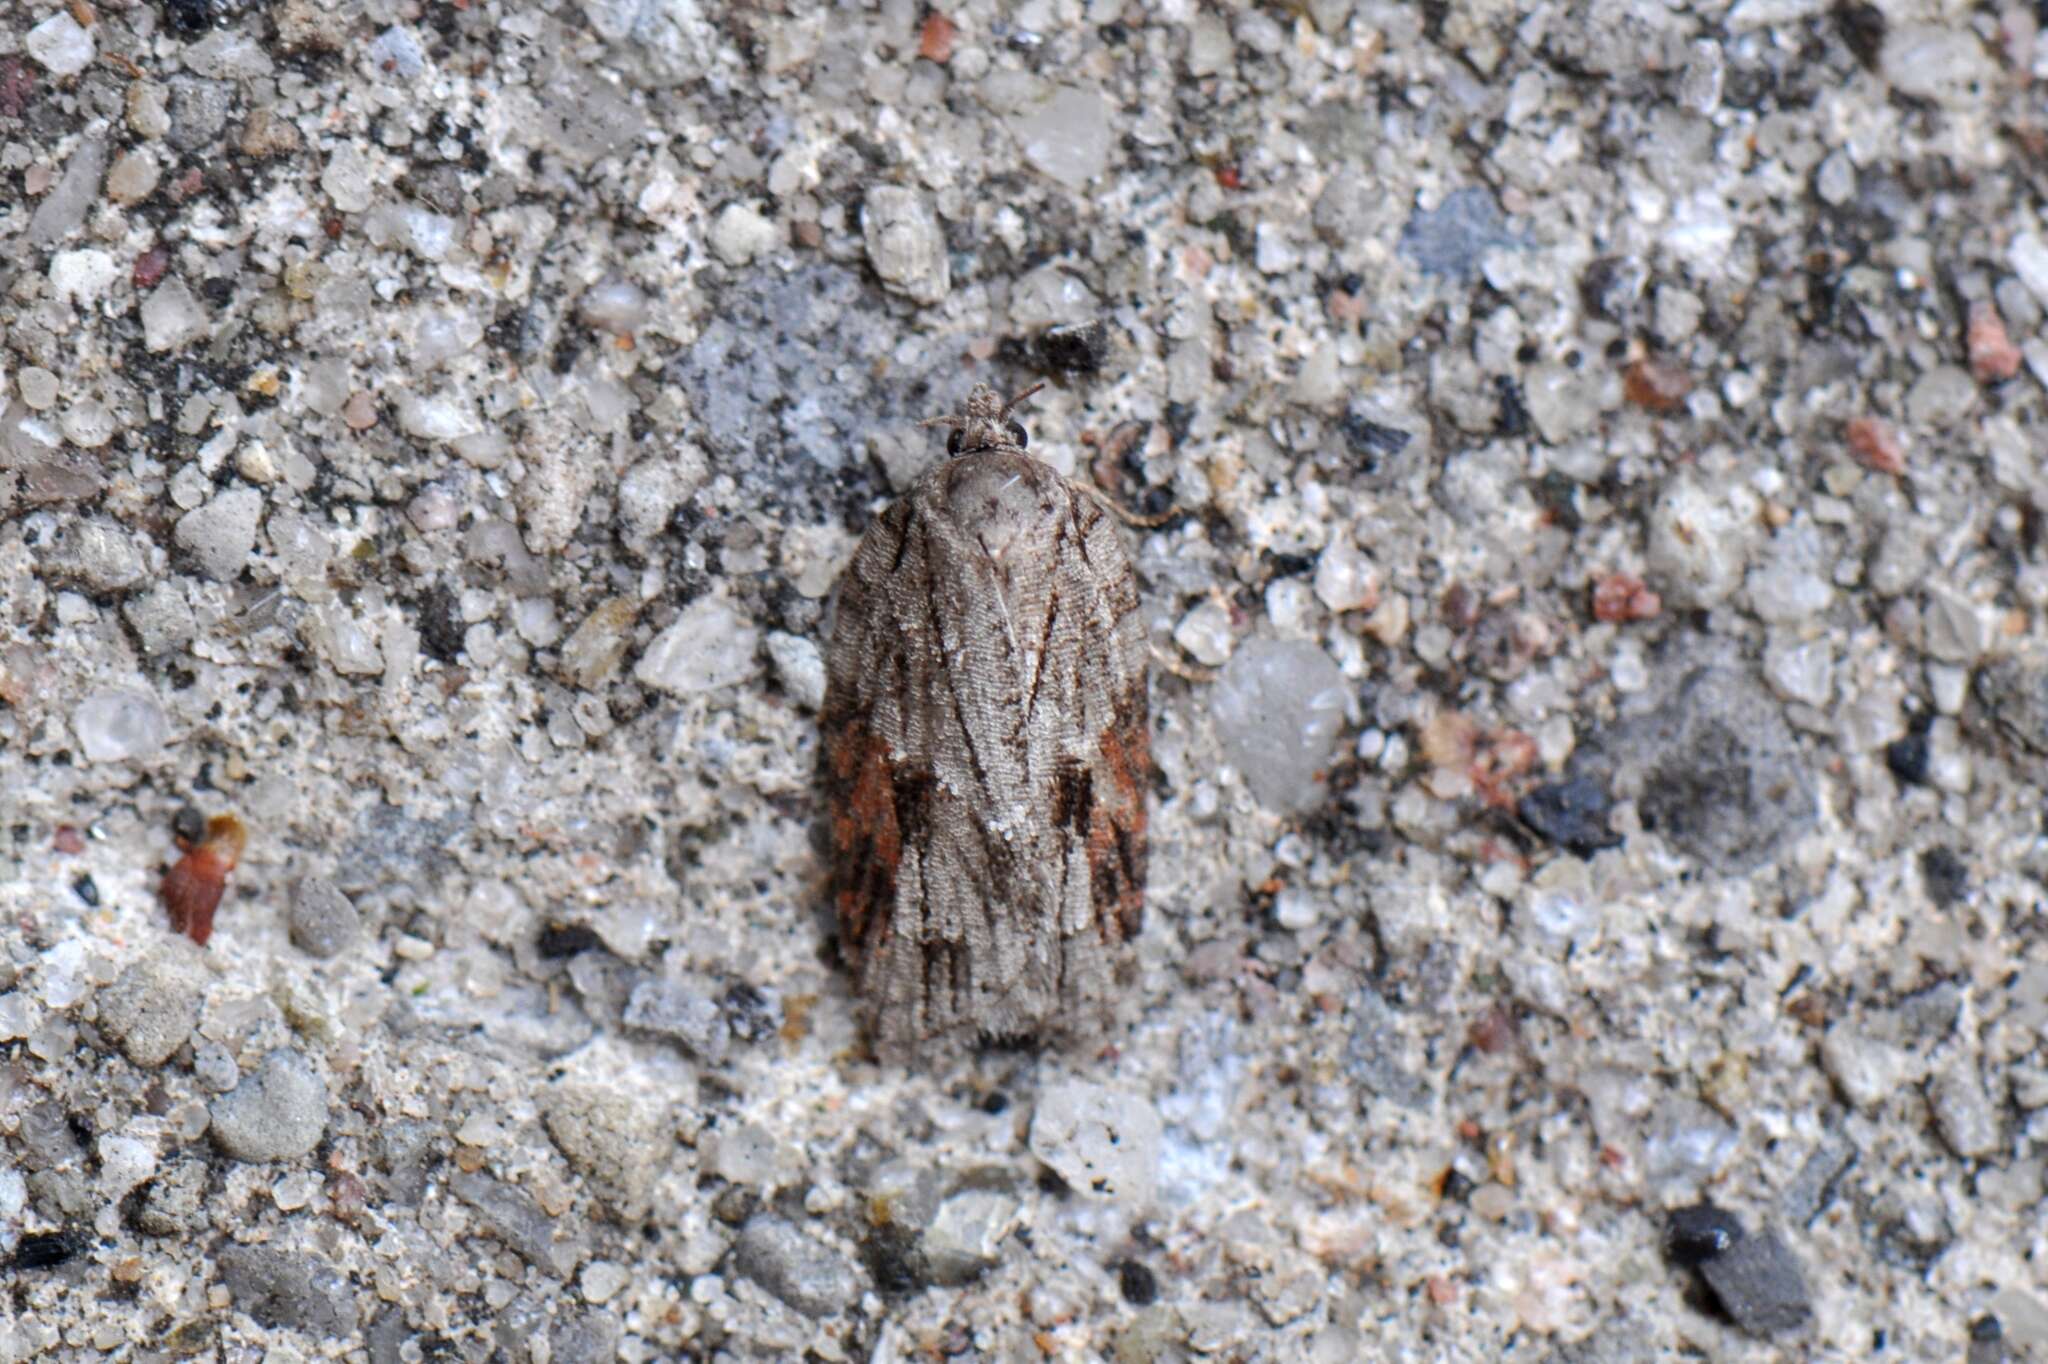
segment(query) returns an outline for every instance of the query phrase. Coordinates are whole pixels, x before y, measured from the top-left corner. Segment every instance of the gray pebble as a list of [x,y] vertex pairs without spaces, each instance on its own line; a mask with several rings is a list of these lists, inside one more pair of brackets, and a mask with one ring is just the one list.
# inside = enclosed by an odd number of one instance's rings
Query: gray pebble
[[1595,744],[1605,756],[1597,764],[1589,753],[1585,775],[1599,775],[1593,768],[1620,759],[1641,769],[1641,822],[1681,851],[1723,874],[1738,875],[1750,870],[1810,828],[1816,819],[1813,782],[1779,704],[1749,675],[1732,667],[1709,667],[1688,673],[1658,710]]
[[627,1025],[677,1040],[704,1061],[716,1064],[727,1056],[731,1035],[719,1004],[703,985],[650,978],[634,988],[623,1013]]
[[16,1133],[24,1164],[31,1169],[57,1168],[81,1160],[85,1154],[62,1108],[53,1100],[30,1105],[22,1110]]
[[[236,488],[216,494],[208,503],[180,517],[173,532],[177,542],[194,556],[200,569],[208,576],[220,581],[232,581],[240,573],[253,551],[264,501],[262,493],[252,488]],[[170,286],[166,285],[151,300],[162,297]]]
[[208,1174],[207,1162],[195,1156],[172,1161],[149,1181],[135,1215],[135,1224],[142,1232],[159,1236],[186,1235],[203,1229],[207,1224],[205,1202]]
[[547,1097],[542,1117],[550,1136],[572,1166],[585,1175],[622,1220],[633,1221],[645,1209],[660,1162],[669,1144],[660,1126],[661,1105],[647,1102],[646,1097],[588,1084],[562,1082]]
[[325,1338],[353,1335],[358,1326],[359,1314],[348,1277],[318,1256],[266,1246],[228,1245],[215,1256],[223,1281],[233,1296],[235,1307],[265,1325],[300,1330]]
[[750,1219],[735,1245],[735,1264],[739,1273],[799,1312],[820,1316],[834,1315],[850,1306],[860,1294],[860,1281],[851,1263],[839,1252],[816,1241],[779,1216],[763,1215]]
[[1936,1128],[1945,1144],[1959,1157],[1970,1159],[1992,1156],[2000,1148],[2002,1137],[1999,1116],[1991,1103],[1974,1064],[1964,1061],[1942,1068],[1929,1083],[1927,1093]]
[[620,1331],[618,1320],[607,1312],[587,1310],[569,1313],[555,1322],[548,1335],[554,1364],[606,1364],[617,1357]]
[[192,1066],[195,1079],[206,1089],[214,1093],[224,1093],[233,1089],[240,1080],[240,1072],[234,1056],[221,1043],[208,1039],[203,1039],[195,1046]]
[[326,1082],[308,1058],[293,1049],[281,1048],[268,1054],[253,1073],[243,1078],[233,1091],[215,1100],[211,1107],[213,1138],[222,1151],[232,1158],[253,1162],[291,1159],[310,1153],[325,1134],[329,1096]]
[[205,981],[196,948],[182,939],[168,938],[151,954],[129,966],[97,999],[100,1029],[137,1067],[159,1067],[186,1041],[199,1020]]
[[1997,659],[1985,665],[1977,674],[1975,684],[1976,694],[1996,729],[2008,739],[2035,754],[2048,754],[2048,667],[2038,655],[2024,654]]
[[1309,641],[1254,639],[1239,647],[1224,667],[1211,694],[1212,715],[1227,758],[1238,769],[1251,792],[1263,805],[1289,812],[1310,808],[1321,800],[1325,791],[1318,775],[1328,764],[1344,716],[1350,690],[1341,672],[1319,646]]
[[868,190],[861,218],[867,257],[884,284],[922,304],[936,303],[950,292],[949,262],[943,232],[926,197],[912,189],[884,185]]
[[1526,245],[1524,241],[1508,230],[1506,220],[1490,188],[1470,186],[1449,192],[1434,210],[1417,209],[1402,230],[1397,249],[1424,273],[1465,279],[1476,273],[1486,251],[1496,247]]
[[557,1241],[558,1222],[546,1216],[526,1192],[484,1173],[461,1172],[452,1176],[447,1183],[448,1190],[475,1213],[482,1232],[499,1240],[541,1272],[567,1280],[587,1253],[587,1247],[571,1235]]
[[37,207],[29,223],[28,242],[30,247],[44,247],[63,239],[79,226],[98,193],[108,158],[107,140],[103,135],[85,138],[66,163],[64,172],[54,189],[47,193]]
[[1345,1057],[1345,1070],[1368,1095],[1382,1097],[1402,1107],[1419,1110],[1427,1106],[1432,1093],[1429,1084],[1402,1064],[1406,1049],[1395,1014],[1378,993],[1369,987],[1359,990],[1351,1005],[1352,1021]]
[[299,881],[288,912],[289,935],[293,944],[312,957],[323,959],[334,957],[354,942],[361,929],[361,917],[351,900],[326,878],[309,876]]
[[179,151],[191,152],[209,145],[221,136],[225,128],[233,100],[233,87],[226,83],[183,74],[172,77],[167,83],[169,88],[171,125],[167,140]]
[[996,1190],[968,1189],[954,1195],[940,1206],[920,1242],[930,1278],[938,1284],[955,1285],[968,1282],[997,1264],[1001,1243],[1017,1225],[1019,1206],[1016,1199]]
[[1742,1238],[1723,1253],[1705,1261],[1699,1271],[1728,1313],[1745,1332],[1760,1339],[1801,1328],[1812,1319],[1810,1297],[1799,1260],[1772,1229],[1766,1229]]

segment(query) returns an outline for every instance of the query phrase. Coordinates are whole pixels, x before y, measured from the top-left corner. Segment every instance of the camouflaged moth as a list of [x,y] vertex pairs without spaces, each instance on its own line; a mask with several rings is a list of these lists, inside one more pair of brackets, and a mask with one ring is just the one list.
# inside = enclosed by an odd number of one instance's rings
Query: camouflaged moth
[[950,427],[949,460],[932,469],[870,526],[840,584],[821,721],[833,860],[832,887],[841,949],[857,981],[868,1036],[884,1058],[950,1051],[993,1039],[1081,1040],[1100,1031],[1135,978],[1132,944],[1143,916],[1149,759],[1147,648],[1133,569],[1101,499],[1026,453],[1027,433],[1009,416],[1017,402],[977,385],[961,413],[925,423]]

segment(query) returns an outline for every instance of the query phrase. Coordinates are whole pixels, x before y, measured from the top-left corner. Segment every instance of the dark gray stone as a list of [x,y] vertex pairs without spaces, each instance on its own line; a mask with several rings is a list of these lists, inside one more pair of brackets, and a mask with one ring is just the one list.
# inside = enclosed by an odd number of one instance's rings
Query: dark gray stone
[[1638,811],[1644,828],[1656,832],[1678,850],[1722,874],[1739,875],[1754,869],[1807,831],[1815,823],[1815,788],[1804,757],[1779,705],[1749,673],[1728,665],[1690,671],[1657,711],[1617,727],[1593,743],[1578,770],[1599,780],[1624,767],[1639,775]]
[[321,959],[334,957],[355,941],[361,930],[361,916],[349,898],[330,881],[320,877],[306,877],[297,885],[289,911],[288,925],[291,942],[309,955]]
[[759,1215],[749,1221],[735,1246],[734,1259],[739,1273],[799,1312],[820,1316],[835,1315],[854,1303],[861,1291],[860,1279],[850,1262],[838,1252],[810,1238],[788,1221],[772,1215]]
[[566,1280],[584,1257],[588,1248],[572,1235],[557,1239],[557,1222],[546,1215],[526,1192],[483,1173],[457,1173],[446,1182],[449,1190],[475,1213],[481,1230],[499,1240],[542,1272]]
[[1766,1228],[1738,1240],[1723,1253],[1703,1261],[1698,1270],[1734,1322],[1750,1335],[1763,1339],[1802,1328],[1813,1318],[1810,1297],[1800,1261],[1772,1229]]
[[237,1308],[265,1325],[300,1330],[325,1338],[352,1335],[358,1327],[359,1314],[349,1279],[325,1259],[302,1252],[289,1252],[269,1246],[228,1245],[214,1257]]

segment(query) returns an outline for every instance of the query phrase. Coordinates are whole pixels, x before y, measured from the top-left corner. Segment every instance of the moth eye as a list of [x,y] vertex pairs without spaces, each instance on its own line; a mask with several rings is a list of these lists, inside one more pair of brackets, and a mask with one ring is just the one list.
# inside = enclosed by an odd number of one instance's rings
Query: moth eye
[[1014,419],[1007,423],[1008,430],[1016,447],[1020,449],[1028,448],[1028,434],[1023,426]]
[[956,427],[949,434],[947,441],[947,451],[949,455],[956,455],[960,454],[963,432]]

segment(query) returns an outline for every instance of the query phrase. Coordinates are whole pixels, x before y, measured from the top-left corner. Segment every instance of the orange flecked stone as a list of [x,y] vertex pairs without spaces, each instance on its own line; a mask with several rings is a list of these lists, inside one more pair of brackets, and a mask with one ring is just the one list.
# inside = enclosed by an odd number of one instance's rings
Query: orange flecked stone
[[952,54],[954,40],[958,31],[957,26],[943,14],[934,11],[925,20],[920,37],[919,56],[939,64],[945,64]]
[[1665,415],[1681,410],[1694,387],[1693,376],[1679,364],[1653,356],[1647,356],[1629,364],[1624,373],[1624,392],[1628,401],[1650,412]]
[[1845,426],[1845,437],[1851,453],[1859,463],[1877,472],[1892,475],[1903,474],[1905,467],[1905,453],[1896,433],[1889,424],[1875,418],[1860,417],[1851,419]]
[[1997,307],[1988,300],[1981,300],[1971,305],[1966,331],[1966,344],[1971,372],[1980,383],[1993,383],[2012,378],[2022,365],[2022,354],[2012,342]]

